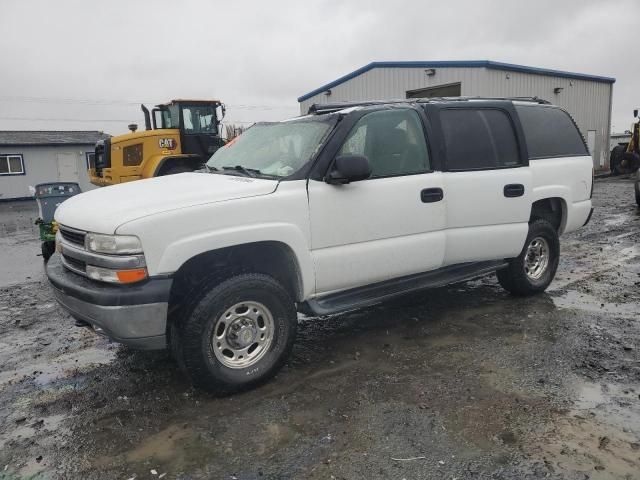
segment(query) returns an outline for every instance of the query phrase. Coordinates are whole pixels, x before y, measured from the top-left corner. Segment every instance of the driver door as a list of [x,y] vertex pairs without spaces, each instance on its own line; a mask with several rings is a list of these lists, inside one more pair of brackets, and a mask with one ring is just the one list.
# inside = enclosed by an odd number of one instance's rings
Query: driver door
[[439,268],[443,263],[445,239],[445,209],[442,197],[442,174],[431,170],[428,148],[421,119],[415,110],[408,108],[372,111],[366,114],[354,125],[338,154],[366,155],[372,167],[372,175],[369,179],[342,185],[334,185],[310,179],[308,188],[310,215],[312,254],[316,271],[316,294],[325,293],[352,288]]

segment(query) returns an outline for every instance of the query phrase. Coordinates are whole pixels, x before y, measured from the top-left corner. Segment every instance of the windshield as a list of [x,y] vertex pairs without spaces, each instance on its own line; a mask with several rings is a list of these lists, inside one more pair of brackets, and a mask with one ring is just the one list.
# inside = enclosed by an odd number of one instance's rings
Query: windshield
[[217,133],[215,107],[210,105],[186,105],[182,109],[185,133]]
[[303,167],[318,150],[324,138],[334,123],[326,121],[317,121],[301,120],[266,124],[266,123],[257,124],[247,130],[241,135],[230,142],[224,147],[217,150],[207,163],[210,168],[220,169],[240,166],[269,176],[284,177],[289,176]]

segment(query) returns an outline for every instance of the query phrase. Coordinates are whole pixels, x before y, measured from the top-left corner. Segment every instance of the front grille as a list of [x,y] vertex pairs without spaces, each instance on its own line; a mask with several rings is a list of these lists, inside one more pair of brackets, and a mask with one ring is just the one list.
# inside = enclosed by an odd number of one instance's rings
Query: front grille
[[64,240],[72,244],[80,246],[84,248],[86,232],[79,231],[70,229],[60,226],[59,230]]
[[72,257],[63,254],[64,263],[72,270],[77,270],[81,272],[85,272],[86,270],[86,263]]

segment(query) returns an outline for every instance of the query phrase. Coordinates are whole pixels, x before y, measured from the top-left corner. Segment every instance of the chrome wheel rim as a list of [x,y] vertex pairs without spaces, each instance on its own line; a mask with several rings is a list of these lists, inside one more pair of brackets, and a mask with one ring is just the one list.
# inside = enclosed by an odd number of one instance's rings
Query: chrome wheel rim
[[236,369],[245,368],[255,365],[266,353],[273,342],[274,330],[274,322],[272,314],[267,307],[260,303],[252,301],[238,303],[227,309],[216,321],[211,338],[211,347],[217,360],[227,367]]
[[541,278],[546,271],[549,264],[550,247],[546,239],[542,237],[535,237],[529,244],[524,259],[524,266],[527,277],[533,280],[537,280]]

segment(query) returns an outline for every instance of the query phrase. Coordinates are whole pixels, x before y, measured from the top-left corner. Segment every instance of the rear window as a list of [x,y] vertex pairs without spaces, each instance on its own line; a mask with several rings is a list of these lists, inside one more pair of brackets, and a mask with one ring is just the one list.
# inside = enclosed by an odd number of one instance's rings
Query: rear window
[[520,166],[519,150],[514,129],[508,115],[503,111],[495,109],[475,109],[458,108],[443,110],[440,115],[446,147],[447,170],[468,170],[489,169]]
[[582,136],[570,116],[560,108],[539,106],[515,106],[522,125],[530,159],[589,155]]

